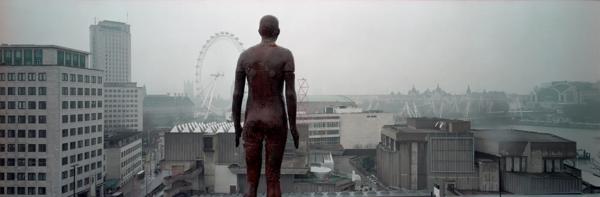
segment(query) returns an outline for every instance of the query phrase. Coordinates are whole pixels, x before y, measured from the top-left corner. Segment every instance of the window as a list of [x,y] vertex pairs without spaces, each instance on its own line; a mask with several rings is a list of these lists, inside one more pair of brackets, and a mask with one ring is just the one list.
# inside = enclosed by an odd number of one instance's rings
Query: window
[[64,96],[68,95],[69,91],[68,93],[69,90],[68,87],[62,87],[62,95],[66,95]]
[[41,49],[34,49],[34,53],[33,64],[36,65],[41,65],[42,63],[42,61],[43,53]]
[[14,73],[8,73],[7,76],[7,80],[10,81],[15,81],[16,79],[16,74]]
[[[17,187],[17,194],[21,195],[25,195],[25,187]],[[23,179],[24,181],[24,177],[25,177],[23,172]]]
[[7,95],[15,95],[16,94],[15,87],[8,87],[7,90]]
[[69,79],[69,75],[66,73],[62,73],[62,81],[68,81]]
[[61,104],[62,108],[63,109],[68,109],[69,105],[68,106],[68,101],[62,101],[62,106]]
[[38,104],[38,109],[46,109],[46,101],[39,101]]
[[28,116],[28,123],[30,123],[31,124],[36,123],[36,116]]
[[27,89],[27,94],[31,96],[35,96],[36,93],[35,89],[36,91],[35,87],[30,87],[28,88]]
[[28,152],[36,152],[36,145],[34,144],[30,144],[26,145],[28,146]]
[[[43,181],[47,180],[46,179],[46,173],[38,173],[38,180]],[[44,160],[44,165],[45,163],[45,158]],[[38,163],[42,163],[40,162],[38,161]],[[40,166],[42,166],[41,164]]]
[[41,115],[39,116],[38,117],[38,123],[40,124],[44,124],[48,122],[46,122],[47,120],[45,115]]
[[36,173],[28,173],[28,180],[36,180]]
[[46,87],[39,87],[38,91],[39,95],[46,95]]
[[36,102],[34,101],[29,101],[28,104],[28,109],[36,109]]
[[20,87],[16,88],[18,89],[18,95],[26,95],[26,88],[24,87]]
[[62,129],[62,137],[68,137],[68,129]]
[[17,108],[20,109],[26,109],[25,105],[25,101],[18,101],[17,104]]
[[38,159],[38,166],[46,166],[46,159],[42,158],[40,159]]
[[36,134],[37,134],[36,130],[28,130],[28,138],[36,138]]
[[36,159],[32,158],[29,158],[27,164],[29,166],[36,166]]
[[6,87],[0,87],[0,95],[6,95]]
[[38,130],[38,137],[41,138],[46,138],[47,136],[47,131],[45,130]]
[[64,51],[60,50],[58,50],[57,55],[57,65],[65,65],[64,61],[65,57]]
[[46,79],[46,73],[38,73],[38,81],[46,81],[47,77]]
[[47,147],[46,144],[38,144],[38,152],[47,152],[47,148],[46,150]]
[[35,81],[36,77],[36,73],[28,73],[27,77],[28,81]]
[[64,65],[69,66],[71,66],[71,54],[67,52],[65,52],[65,61]]
[[26,136],[26,131],[24,130],[18,130],[18,137],[21,138],[25,138]]
[[27,194],[30,195],[35,195],[36,189],[35,187],[28,187],[27,190]]
[[25,81],[26,77],[25,78],[25,73],[18,73],[17,76],[17,80],[20,81]]

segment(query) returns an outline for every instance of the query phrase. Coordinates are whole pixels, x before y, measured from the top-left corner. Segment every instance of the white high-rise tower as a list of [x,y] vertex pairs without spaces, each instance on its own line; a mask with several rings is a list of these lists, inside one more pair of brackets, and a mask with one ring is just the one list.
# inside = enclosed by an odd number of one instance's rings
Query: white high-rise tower
[[126,23],[111,21],[102,21],[97,24],[90,26],[90,48],[92,56],[92,68],[106,71],[105,72],[105,82],[131,82],[131,41],[130,26]]

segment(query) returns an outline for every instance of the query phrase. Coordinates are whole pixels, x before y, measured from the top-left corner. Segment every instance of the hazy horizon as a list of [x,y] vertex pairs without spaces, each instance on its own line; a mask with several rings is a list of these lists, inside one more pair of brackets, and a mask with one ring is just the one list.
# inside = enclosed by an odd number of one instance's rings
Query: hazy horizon
[[[235,34],[247,48],[260,41],[257,31],[258,21],[264,14],[273,14],[280,19],[281,34],[277,43],[293,51],[295,57],[297,78],[307,78],[310,87],[309,94],[388,94],[393,91],[405,93],[414,85],[418,90],[433,89],[438,85],[451,93],[463,93],[469,85],[473,91],[494,90],[525,94],[541,83],[566,80],[596,81],[600,79],[600,2],[588,1],[565,2],[515,1],[464,1],[454,2],[432,1],[336,1],[278,2],[262,1],[240,2],[188,1],[44,1],[0,1],[0,43],[15,44],[52,44],[89,51],[89,27],[94,21],[109,20],[125,22],[131,25],[132,51],[132,80],[146,86],[148,94],[156,94],[182,92],[183,80],[193,80],[198,53],[206,40],[216,32],[226,31]],[[230,43],[220,42],[213,46],[205,60],[205,67],[227,73],[233,70],[239,52]],[[230,74],[221,83],[222,94],[229,92]]]

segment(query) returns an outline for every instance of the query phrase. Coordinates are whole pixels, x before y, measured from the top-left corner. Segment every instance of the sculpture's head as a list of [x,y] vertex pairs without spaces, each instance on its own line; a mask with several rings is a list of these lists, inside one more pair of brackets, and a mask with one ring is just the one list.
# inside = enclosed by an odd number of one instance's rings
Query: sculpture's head
[[259,31],[259,33],[263,39],[267,39],[276,40],[280,32],[280,30],[278,24],[278,19],[274,16],[270,15],[266,15],[261,18],[258,33]]

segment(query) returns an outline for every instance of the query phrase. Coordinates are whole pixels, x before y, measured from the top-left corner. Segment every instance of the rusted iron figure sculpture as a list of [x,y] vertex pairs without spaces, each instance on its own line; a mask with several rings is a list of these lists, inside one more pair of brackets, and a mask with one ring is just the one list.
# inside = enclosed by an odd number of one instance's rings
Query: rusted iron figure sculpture
[[[281,191],[279,182],[282,160],[287,138],[287,130],[289,129],[292,135],[296,149],[298,148],[298,134],[296,124],[296,96],[294,84],[295,79],[294,72],[294,62],[292,54],[288,49],[277,46],[275,42],[280,32],[277,18],[266,14],[260,21],[259,33],[262,38],[262,42],[243,52],[239,57],[235,74],[235,86],[233,95],[232,114],[236,135],[236,147],[239,146],[239,138],[243,135],[247,173],[247,185],[245,197],[256,197],[261,172],[262,152],[263,139],[266,147],[265,170],[267,182],[267,197],[281,197]],[[248,95],[243,128],[242,129],[240,116],[245,84],[248,80]],[[285,103],[282,94],[285,86]]]

